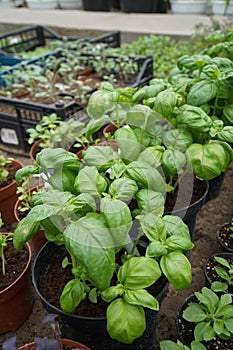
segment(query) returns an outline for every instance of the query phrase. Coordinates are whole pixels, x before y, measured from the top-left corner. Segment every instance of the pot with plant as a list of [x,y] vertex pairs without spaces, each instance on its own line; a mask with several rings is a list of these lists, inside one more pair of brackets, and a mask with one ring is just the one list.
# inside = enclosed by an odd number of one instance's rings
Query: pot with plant
[[[130,148],[135,155],[137,149],[139,153],[137,155],[139,160],[146,160],[150,165],[159,169],[164,175],[166,179],[166,198],[165,211],[184,218],[185,223],[189,224],[190,232],[193,232],[197,213],[201,208],[205,201],[208,191],[208,184],[203,174],[208,171],[208,167],[204,162],[202,170],[200,164],[197,174],[197,165],[193,176],[193,165],[188,152],[193,142],[192,133],[183,127],[174,127],[172,118],[168,115],[175,109],[178,102],[178,95],[174,92],[167,90],[160,103],[165,100],[166,109],[155,111],[148,106],[136,103],[144,96],[145,90],[148,95],[154,94],[165,87],[165,84],[157,86],[158,80],[155,80],[150,86],[144,87],[134,92],[122,89],[121,91],[108,88],[95,92],[90,98],[87,110],[89,116],[97,121],[103,114],[107,114],[109,120],[115,129],[111,135],[105,133],[105,137],[115,140],[121,152],[127,153],[130,158]],[[129,102],[120,102],[122,97],[126,97],[123,91],[128,93],[127,98]],[[200,188],[200,193],[195,193],[198,185]]]
[[181,306],[177,316],[177,328],[179,339],[186,345],[190,345],[193,340],[198,341],[205,345],[207,350],[213,350],[217,349],[226,350],[233,348],[233,333],[232,331],[233,315],[232,294],[224,293],[217,294],[207,287],[203,287],[200,292],[196,292],[187,298]]
[[41,350],[59,350],[64,349],[68,350],[75,349],[86,350],[90,350],[89,348],[82,344],[78,342],[73,340],[60,338],[60,331],[58,323],[55,319],[56,319],[57,315],[52,314],[48,314],[41,323],[51,322],[50,323],[52,331],[52,337],[47,338],[47,337],[42,338],[38,337],[32,342],[18,348],[16,346],[16,338],[15,336],[11,338],[3,343],[3,350],[36,350],[34,349]]
[[217,235],[216,233],[217,240],[220,245],[222,250],[226,252],[233,253],[233,224],[232,219],[231,221],[224,223],[217,231]]
[[[32,195],[34,206],[28,214],[17,226],[14,237],[14,245],[20,250],[24,242],[31,238],[39,228],[43,229],[49,242],[44,246],[37,256],[33,268],[33,283],[36,291],[50,312],[59,313],[63,324],[63,330],[84,342],[93,349],[108,347],[112,349],[127,348],[138,349],[142,347],[150,348],[153,341],[157,313],[161,299],[161,289],[166,290],[169,280],[177,290],[186,288],[190,285],[192,276],[190,263],[184,253],[193,248],[188,228],[178,216],[164,216],[164,196],[166,184],[158,170],[141,161],[130,161],[125,154],[119,154],[110,146],[90,146],[83,153],[82,162],[73,154],[62,149],[44,149],[37,155],[36,164],[44,174],[51,173],[46,179],[48,186],[46,191]],[[52,280],[53,290],[58,292],[54,299],[50,292],[46,291],[48,274]],[[66,283],[57,282],[60,270]],[[147,245],[140,241],[143,235],[147,240]],[[48,264],[52,267],[51,259],[56,265],[48,271]],[[137,225],[133,225],[134,221],[138,221]],[[90,308],[89,315],[85,314]]]
[[[0,232],[0,276],[1,274],[0,283],[0,334],[16,330],[24,323],[31,313],[33,305],[33,301],[31,279],[31,266],[32,252],[29,244],[27,242],[22,248],[22,252],[19,253],[12,245],[14,233],[6,232]],[[0,219],[0,227],[3,225],[2,221]]]
[[17,186],[15,179],[15,174],[17,170],[23,167],[23,164],[20,162],[11,158],[7,158],[2,154],[0,157],[0,210],[2,218],[4,225],[9,225],[15,222],[14,213],[14,207],[16,200],[17,202],[18,195],[16,194]]
[[220,253],[216,253],[211,257],[207,258],[204,268],[205,277],[208,284],[214,292],[224,293],[222,292],[233,294],[233,254],[224,252]]

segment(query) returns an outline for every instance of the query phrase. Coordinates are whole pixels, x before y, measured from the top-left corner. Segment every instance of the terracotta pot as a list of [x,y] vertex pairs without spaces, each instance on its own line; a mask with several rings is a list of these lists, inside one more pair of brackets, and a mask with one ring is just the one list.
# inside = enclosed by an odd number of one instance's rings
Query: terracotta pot
[[18,329],[27,319],[31,313],[33,305],[33,299],[31,279],[31,264],[32,254],[31,249],[29,243],[26,243],[26,247],[28,251],[28,261],[26,266],[19,277],[10,285],[6,288],[0,292],[0,334],[1,334]]
[[[91,350],[90,348],[76,341],[68,339],[59,339],[59,341],[61,344],[66,346],[67,348],[72,349],[87,350]],[[34,342],[27,344],[17,349],[20,350],[34,350],[35,348],[35,342]]]
[[[9,225],[15,222],[14,211],[14,206],[18,198],[18,195],[16,194],[17,186],[16,182],[14,179],[10,184],[2,188],[0,188],[0,210],[2,218],[3,221],[5,225]],[[23,165],[20,161],[12,160],[12,164],[16,166],[19,169],[23,167]]]
[[36,154],[41,151],[40,143],[43,141],[40,139],[38,140],[33,144],[32,145],[30,149],[29,153],[31,160],[35,161],[36,157]]
[[[36,254],[43,246],[47,241],[47,240],[43,231],[41,230],[40,230],[32,237],[31,241],[35,252]],[[18,199],[15,204],[14,209],[15,222],[20,222],[20,217],[19,219],[18,211],[21,201]],[[30,194],[31,194],[36,191],[37,186],[34,187],[30,189]],[[39,187],[41,188],[42,186],[40,185]]]

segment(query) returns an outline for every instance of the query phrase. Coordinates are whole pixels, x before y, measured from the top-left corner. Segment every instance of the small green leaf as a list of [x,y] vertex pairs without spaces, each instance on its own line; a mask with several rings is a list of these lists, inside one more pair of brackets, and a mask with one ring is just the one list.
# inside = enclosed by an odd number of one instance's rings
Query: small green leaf
[[69,312],[69,313],[73,312],[76,307],[77,307],[84,297],[85,296],[83,284],[77,279],[72,279],[74,280],[71,280],[66,284],[60,297],[60,303],[61,307],[65,312]]

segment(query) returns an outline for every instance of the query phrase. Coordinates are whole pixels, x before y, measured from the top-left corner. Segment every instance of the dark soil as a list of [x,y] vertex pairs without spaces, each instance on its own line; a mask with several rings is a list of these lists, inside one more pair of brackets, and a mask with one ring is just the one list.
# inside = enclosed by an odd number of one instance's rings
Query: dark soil
[[223,249],[225,249],[232,252],[233,254],[233,229],[232,231],[233,225],[233,221],[226,223],[223,225],[221,227],[218,232],[217,238],[221,243],[223,247]]
[[[181,306],[179,316],[177,319],[178,329],[179,334],[181,338],[185,344],[190,345],[192,341],[194,338],[194,333],[195,323],[189,322],[182,318],[182,314],[183,312],[187,307],[190,302],[198,302],[198,301],[194,295],[193,295],[184,301],[184,302]],[[215,339],[208,342],[204,342],[202,343],[206,346],[207,350],[229,350],[233,349],[233,341],[231,340],[223,340],[220,338],[216,336],[216,338]]]
[[5,267],[6,271],[5,275],[2,274],[2,259],[0,259],[0,291],[6,288],[11,284],[18,278],[25,268],[27,264],[28,260],[28,252],[26,248],[21,251],[23,252],[18,252],[14,247],[12,243],[12,241],[8,241],[8,244],[6,248],[5,246],[4,253],[6,263]]
[[[205,267],[205,274],[209,283],[210,286],[212,282],[217,281],[224,283],[226,283],[226,280],[220,277],[218,273],[217,273],[215,269],[216,267],[220,267],[224,270],[225,270],[229,277],[229,269],[216,261],[214,257],[215,256],[212,256],[207,259]],[[228,263],[232,266],[233,266],[233,254],[227,253],[218,253],[218,256],[227,260]],[[229,283],[227,290],[225,290],[226,293],[230,293],[233,294],[233,279],[230,285]]]

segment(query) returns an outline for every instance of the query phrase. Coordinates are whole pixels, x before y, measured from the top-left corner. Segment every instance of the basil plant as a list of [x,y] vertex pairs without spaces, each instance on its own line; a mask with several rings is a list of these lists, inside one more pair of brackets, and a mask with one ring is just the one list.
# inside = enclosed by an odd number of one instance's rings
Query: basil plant
[[[115,151],[111,146],[90,146],[83,153],[82,162],[75,154],[68,152],[61,148],[55,149],[45,148],[36,156],[35,166],[25,166],[17,175],[17,181],[30,174],[40,172],[45,183],[44,190],[32,195],[32,208],[25,218],[17,225],[14,236],[14,245],[18,250],[42,228],[48,241],[67,247],[67,256],[62,265],[66,269],[71,263],[73,278],[65,286],[60,298],[61,309],[71,314],[85,297],[95,304],[101,298],[109,304],[106,311],[107,329],[112,338],[127,344],[131,343],[143,334],[146,328],[145,307],[158,312],[159,303],[155,296],[149,293],[148,289],[164,274],[176,289],[183,289],[188,287],[192,280],[191,266],[184,252],[193,248],[188,229],[180,218],[164,216],[164,200],[166,189],[166,184],[160,171],[146,161],[141,159],[137,147],[130,153],[130,157]],[[143,236],[148,240],[147,248],[139,249]],[[112,283],[114,275],[117,281]]]

